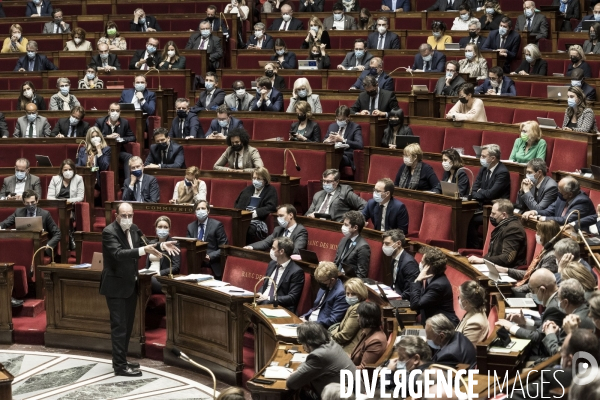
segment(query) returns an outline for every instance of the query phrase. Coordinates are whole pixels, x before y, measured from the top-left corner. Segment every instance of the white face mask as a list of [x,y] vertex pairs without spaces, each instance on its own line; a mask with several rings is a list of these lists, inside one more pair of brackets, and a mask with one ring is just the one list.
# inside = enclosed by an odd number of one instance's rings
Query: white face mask
[[258,39],[262,38],[263,34],[264,33],[260,30],[256,30],[258,31],[255,31],[255,37]]
[[381,34],[385,34],[385,33],[387,30],[387,28],[382,26],[380,26],[377,28],[379,33]]
[[542,245],[541,240],[541,236],[537,234],[535,235],[536,241],[536,243],[540,245]]
[[110,112],[110,117],[112,121],[116,121],[119,117],[120,113],[118,112]]
[[404,156],[403,158],[404,162],[408,167],[412,166],[414,162],[413,161],[411,157]]
[[167,53],[169,57],[174,57],[175,55],[175,51],[173,50],[169,50]]
[[25,97],[29,99],[31,99],[33,96],[33,91],[30,89],[28,89],[23,92],[24,97]]
[[119,222],[120,225],[124,232],[130,229],[132,225],[133,221],[131,217],[131,219],[127,218],[121,218]]
[[70,179],[74,176],[74,172],[71,170],[63,172],[63,177],[66,179]]
[[270,256],[272,260],[276,262],[277,260],[277,256],[276,256],[274,251],[272,248],[270,251]]
[[79,38],[75,38],[74,41],[76,44],[80,44],[82,40]]
[[444,170],[446,171],[450,171],[452,166],[452,163],[448,161],[443,161],[442,164]]
[[382,248],[383,253],[387,256],[391,256],[394,252],[396,249],[392,246],[394,245],[390,246],[383,245]]
[[345,237],[349,237],[350,235],[350,228],[344,225],[343,225],[341,229],[343,234]]
[[91,144],[95,146],[96,146],[101,143],[101,138],[99,137],[92,137],[91,140]]
[[288,226],[289,222],[290,221],[286,221],[284,217],[277,217],[278,224],[283,228],[286,228]]

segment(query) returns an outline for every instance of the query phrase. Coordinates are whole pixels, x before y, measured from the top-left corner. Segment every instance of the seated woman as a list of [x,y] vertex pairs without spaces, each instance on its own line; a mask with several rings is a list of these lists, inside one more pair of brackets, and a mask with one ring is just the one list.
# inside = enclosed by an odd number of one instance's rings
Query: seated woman
[[382,329],[382,314],[379,305],[372,302],[364,302],[361,303],[357,309],[359,326],[361,330],[358,343],[351,355],[351,359],[358,369],[365,369],[370,364],[375,364],[385,352],[387,345],[387,338]]
[[[441,181],[452,183],[456,183],[458,187],[459,197],[468,197],[470,190],[470,182],[467,173],[464,171],[462,159],[460,155],[456,149],[450,148],[442,151],[442,166],[445,171],[441,179]],[[432,191],[439,194],[442,194],[441,184],[432,189]]]
[[252,173],[252,185],[246,187],[239,195],[234,204],[234,208],[244,210],[252,211],[252,219],[248,228],[246,244],[254,243],[264,239],[268,236],[268,229],[265,220],[270,214],[275,212],[278,204],[278,197],[276,189],[270,184],[271,180],[270,174],[266,168],[261,166],[255,168]]
[[482,341],[487,338],[489,331],[489,326],[486,313],[486,291],[475,281],[466,281],[460,285],[458,298],[460,308],[466,312],[456,329],[456,331],[461,333],[474,344]]
[[168,41],[165,46],[162,53],[158,67],[158,69],[167,69],[171,70],[186,69],[186,57],[180,55],[177,47],[174,41]]
[[271,61],[276,61],[282,69],[297,69],[297,59],[295,53],[288,51],[284,40],[278,37],[275,41],[274,48],[275,54],[271,56]]
[[590,38],[585,41],[582,47],[585,54],[600,54],[600,44],[599,40],[600,32],[600,23],[596,22],[590,26],[588,34]]
[[[422,269],[415,281],[411,283],[410,308],[415,311],[420,312],[421,318],[421,323],[425,326],[426,321],[435,314],[442,313],[457,327],[459,320],[454,311],[453,301],[454,297],[451,284],[445,274],[447,259],[444,253],[436,247],[429,247],[423,250],[423,256],[421,261]],[[427,286],[423,285],[423,281],[428,281]]]
[[413,143],[405,146],[403,153],[403,164],[400,168],[395,178],[394,185],[399,188],[424,191],[430,191],[440,183],[432,167],[422,161],[423,157],[423,152],[418,143]]
[[85,77],[78,82],[78,89],[104,89],[104,84],[102,80],[98,78],[96,65],[90,63],[87,68]]
[[484,15],[480,17],[481,29],[487,31],[498,30],[502,19],[505,15],[503,14],[498,1],[496,0],[489,0],[485,2],[485,11]]
[[249,145],[249,134],[241,127],[230,130],[227,135],[226,140],[228,147],[214,165],[213,170],[236,172],[253,172],[258,167],[263,167],[264,164],[257,149]]
[[33,103],[37,105],[38,111],[43,111],[47,110],[46,102],[42,96],[37,93],[34,84],[30,81],[25,81],[22,86],[19,98],[17,100],[17,105],[16,109],[19,111],[24,111],[28,103]]
[[277,74],[278,69],[278,65],[275,63],[269,63],[264,66],[265,76],[271,80],[273,88],[279,91],[286,88],[285,80]]
[[584,77],[588,78],[592,78],[592,74],[590,65],[585,61],[586,57],[582,47],[579,45],[573,45],[569,47],[569,55],[571,63],[568,67],[565,76],[570,77],[573,69],[578,68],[582,69],[584,73]]
[[200,171],[198,167],[193,166],[186,169],[184,180],[177,182],[174,189],[173,197],[168,202],[172,204],[194,204],[201,200],[207,200],[207,187],[205,182],[200,179]]
[[79,27],[72,30],[70,34],[71,40],[65,43],[64,51],[93,51],[91,43],[85,39],[86,37],[86,31]]
[[537,157],[546,160],[546,153],[547,145],[545,140],[541,138],[542,134],[541,130],[537,121],[527,121],[520,124],[521,135],[515,141],[513,148],[508,160],[519,163],[526,163]]
[[432,32],[432,36],[427,37],[427,44],[431,45],[434,50],[445,50],[445,43],[452,43],[452,37],[446,34],[447,27],[444,21],[433,21],[431,26]]
[[299,101],[306,101],[309,105],[313,113],[318,114],[323,113],[319,95],[312,92],[312,89],[309,82],[306,78],[298,78],[294,83],[293,87],[292,96],[290,99],[290,103],[286,111],[287,113],[295,112],[296,102]]
[[357,20],[357,24],[358,30],[365,30],[370,32],[375,31],[376,27],[376,23],[372,16],[370,11],[366,8],[362,8],[360,11],[359,17]]
[[70,80],[67,78],[58,78],[56,85],[59,90],[59,92],[55,94],[51,97],[50,102],[49,111],[69,111],[76,106],[80,106],[79,102],[75,96],[69,93],[70,89]]
[[298,121],[293,122],[290,128],[289,140],[292,141],[316,142],[321,143],[321,132],[319,124],[313,120],[312,116],[311,107],[307,101],[299,101],[295,103],[295,111],[298,117]]
[[475,17],[468,3],[464,2],[458,7],[459,16],[454,19],[453,24],[451,28],[452,31],[468,31],[469,23],[471,19]]
[[446,115],[446,119],[450,119],[458,121],[472,121],[487,122],[487,117],[485,111],[484,105],[482,100],[474,97],[474,86],[470,83],[464,83],[459,89],[459,100]]
[[346,296],[346,301],[349,306],[342,321],[338,324],[332,325],[329,329],[333,340],[343,347],[344,351],[351,355],[359,341],[359,334],[360,328],[359,323],[359,319],[357,311],[359,305],[366,301],[368,297],[368,289],[360,278],[349,278],[344,285]]
[[459,60],[459,73],[464,74],[469,74],[469,77],[474,78],[478,80],[485,80],[488,76],[488,67],[487,60],[482,56],[478,46],[474,44],[467,44],[465,47],[465,59]]
[[597,133],[597,126],[593,109],[588,106],[584,93],[580,87],[571,86],[568,90],[568,97],[567,99],[568,107],[565,112],[565,116],[563,122],[562,129],[588,133]]
[[237,14],[239,22],[243,22],[246,21],[249,15],[249,8],[246,4],[246,0],[233,0],[225,7],[224,12],[226,14]]
[[109,45],[109,50],[113,51],[122,50],[127,50],[127,44],[125,38],[121,37],[118,31],[116,23],[112,21],[107,21],[105,28],[104,36],[99,39],[97,43],[97,46],[102,43]]
[[559,268],[560,277],[561,281],[569,279],[575,279],[581,283],[585,291],[585,297],[588,301],[592,295],[597,292],[598,285],[594,278],[593,272],[591,272],[582,264],[578,262],[574,261],[570,261],[563,267]]
[[309,26],[308,33],[304,41],[301,46],[302,49],[309,49],[313,47],[315,43],[319,42],[320,44],[324,44],[326,49],[330,49],[330,38],[328,33],[325,29],[320,19],[314,16],[309,19]]
[[[151,279],[152,294],[162,294],[161,285],[156,278],[156,276],[168,276],[170,273],[174,275],[178,274],[180,269],[180,254],[169,255],[166,250],[162,250],[158,249],[164,257],[160,258],[150,254],[146,258],[146,266],[145,268],[156,273]],[[163,243],[163,242],[173,240],[170,235],[171,221],[169,217],[165,216],[159,216],[155,223],[156,234],[157,238],[149,241],[149,244]]]
[[2,46],[1,53],[25,53],[28,40],[22,36],[22,27],[18,24],[12,24],[9,30],[9,37],[5,38]]
[[97,205],[101,204],[100,190],[101,192],[100,176],[100,172],[109,170],[111,157],[111,149],[107,144],[99,128],[94,126],[90,128],[87,132],[85,140],[85,145],[79,148],[77,159],[77,167],[90,167],[92,172],[96,172],[94,185],[95,189],[94,197]]
[[382,147],[386,147],[392,149],[396,149],[396,136],[413,136],[412,129],[408,125],[404,125],[404,114],[403,109],[399,108],[393,108],[388,114],[388,125],[385,129],[383,134],[382,143]]
[[536,75],[547,76],[547,67],[548,69],[547,61],[542,59],[541,53],[537,45],[532,43],[527,45],[523,48],[523,59],[519,67],[513,72],[510,74],[529,75]]
[[313,60],[317,61],[317,69],[329,69],[330,65],[330,59],[329,55],[325,52],[325,45],[317,41],[312,44],[309,50],[308,56],[307,60]]

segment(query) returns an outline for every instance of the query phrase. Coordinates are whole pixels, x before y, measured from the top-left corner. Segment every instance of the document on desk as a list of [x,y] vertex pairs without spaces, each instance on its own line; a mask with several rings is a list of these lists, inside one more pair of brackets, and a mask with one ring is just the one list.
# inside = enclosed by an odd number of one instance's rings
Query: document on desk
[[301,363],[305,362],[308,356],[308,353],[295,353],[290,361],[291,362],[296,362]]
[[70,268],[77,269],[82,269],[91,268],[91,264],[89,263],[84,263],[82,264],[74,265],[70,266]]
[[[384,292],[388,299],[392,300],[401,298],[401,295],[395,292],[391,287],[381,283],[379,285]],[[375,291],[375,293],[379,294],[379,289],[377,284],[367,284],[365,285],[374,291]]]
[[261,311],[266,317],[271,318],[286,318],[290,317],[289,313],[284,309],[279,308],[275,309],[267,308],[260,308]]
[[511,343],[515,343],[510,348],[496,347],[490,347],[489,352],[497,353],[501,353],[520,352],[524,350],[527,345],[532,341],[528,339],[522,339],[514,337],[511,337]]
[[292,369],[283,367],[281,366],[270,366],[266,368],[264,373],[264,377],[268,379],[280,379],[285,380],[290,376],[293,371]]
[[217,287],[222,287],[227,286],[230,284],[229,283],[213,279],[205,281],[199,283],[200,286],[216,288]]
[[230,285],[226,286],[216,287],[211,288],[218,291],[219,291],[223,293],[228,294],[232,296],[253,296],[253,292],[248,291],[242,288]]
[[295,338],[297,337],[297,327],[293,326],[289,324],[272,324],[273,328],[274,328],[277,335],[286,337]]
[[537,318],[541,318],[541,314],[537,311],[526,308],[506,308],[505,311],[506,314],[518,314],[522,311],[525,316],[529,316]]
[[485,272],[489,272],[487,265],[483,264],[472,264],[472,266],[478,270],[483,273]]
[[183,281],[200,282],[209,280],[215,278],[211,275],[205,274],[192,274],[185,276],[181,276],[174,278],[174,280]]

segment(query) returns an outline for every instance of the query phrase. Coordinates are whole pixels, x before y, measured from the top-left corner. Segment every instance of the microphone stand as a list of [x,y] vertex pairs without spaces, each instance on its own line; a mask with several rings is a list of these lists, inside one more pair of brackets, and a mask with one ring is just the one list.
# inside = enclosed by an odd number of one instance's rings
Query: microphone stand
[[[472,197],[472,190],[475,180],[473,172],[469,169],[465,167],[460,167],[460,168],[456,170],[456,173],[461,170],[468,171],[471,175],[471,179],[473,183],[470,183],[470,187],[469,194],[467,198],[467,200],[470,200]],[[457,183],[458,181],[458,176],[457,178]]]
[[264,276],[256,282],[254,289],[254,295],[253,308],[257,307],[256,297],[258,284],[265,280],[265,279],[270,280],[274,288],[274,292],[273,307],[276,308],[278,307],[277,291],[277,287],[276,283],[272,277],[268,276]]
[[80,140],[80,141],[76,150],[76,161],[78,157],[79,150],[81,147],[81,146],[86,144],[85,140]]
[[402,69],[410,73],[411,77],[411,95],[414,95],[414,76],[410,67],[399,67],[388,73],[388,76],[390,76],[395,72],[400,69]]
[[285,150],[284,148],[284,163],[282,176],[287,176],[287,153],[289,153],[292,157],[297,171],[300,171],[301,169],[298,164],[295,158],[295,157],[290,149],[286,148]]
[[145,76],[149,74],[150,72],[155,71],[157,72],[159,81],[159,85],[158,90],[161,91],[162,91],[161,84],[160,72],[156,67],[152,67],[143,75]]
[[171,352],[178,358],[179,358],[189,363],[206,372],[212,377],[213,383],[213,399],[216,399],[216,378],[213,372],[208,368],[196,362],[184,353],[180,351],[180,350],[176,348],[172,348]]
[[37,249],[34,253],[32,257],[31,267],[30,272],[32,272],[33,273],[35,265],[34,263],[35,261],[35,257],[38,253],[40,250],[48,248],[51,250],[51,264],[50,262],[51,267],[55,267],[54,256],[54,249],[50,246],[46,245]]

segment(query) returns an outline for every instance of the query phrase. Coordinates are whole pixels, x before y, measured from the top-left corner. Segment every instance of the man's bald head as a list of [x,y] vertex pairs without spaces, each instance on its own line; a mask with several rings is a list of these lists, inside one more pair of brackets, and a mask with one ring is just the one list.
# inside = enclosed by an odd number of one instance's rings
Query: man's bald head
[[534,272],[531,276],[529,284],[537,288],[542,285],[548,289],[552,288],[556,289],[557,285],[556,284],[556,279],[554,274],[550,270],[545,268],[541,268]]
[[600,3],[596,3],[593,8],[593,10],[595,13],[598,12],[600,13]]
[[280,9],[281,13],[284,14],[289,13],[289,14],[293,13],[292,7],[290,5],[286,4],[280,7]]
[[36,104],[32,103],[28,103],[25,108],[25,109],[27,113],[36,113],[38,109]]

